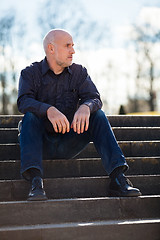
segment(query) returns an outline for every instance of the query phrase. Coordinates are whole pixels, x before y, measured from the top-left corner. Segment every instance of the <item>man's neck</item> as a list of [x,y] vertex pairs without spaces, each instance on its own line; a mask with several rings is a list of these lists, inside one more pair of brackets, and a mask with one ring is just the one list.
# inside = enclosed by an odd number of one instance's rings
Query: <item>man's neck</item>
[[50,69],[57,75],[63,72],[64,71],[64,67],[57,67],[49,65]]
[[54,62],[49,61],[49,59],[47,59],[48,64],[51,70],[57,75],[63,72],[64,71],[64,67],[58,66],[59,65],[52,63]]

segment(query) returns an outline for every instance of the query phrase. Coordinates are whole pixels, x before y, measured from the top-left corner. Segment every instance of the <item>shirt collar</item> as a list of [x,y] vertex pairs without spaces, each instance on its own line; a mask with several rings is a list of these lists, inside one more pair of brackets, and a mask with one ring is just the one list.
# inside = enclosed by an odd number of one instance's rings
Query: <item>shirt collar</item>
[[70,67],[71,66],[67,67],[68,72],[71,74],[72,74],[72,71]]
[[[46,57],[45,57],[42,62],[42,74],[43,76],[50,70]],[[71,70],[70,66],[66,68],[70,74],[72,74],[72,70]]]

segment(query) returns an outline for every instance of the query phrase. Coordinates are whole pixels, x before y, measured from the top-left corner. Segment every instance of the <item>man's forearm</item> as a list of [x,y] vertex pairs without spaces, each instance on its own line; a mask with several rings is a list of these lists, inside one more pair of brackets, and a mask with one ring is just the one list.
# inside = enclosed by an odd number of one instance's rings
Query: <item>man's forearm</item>
[[52,106],[51,105],[44,103],[41,102],[27,96],[22,96],[24,97],[19,97],[17,101],[18,110],[22,113],[25,114],[27,112],[31,112],[35,114],[39,117],[45,117],[47,113],[48,108]]

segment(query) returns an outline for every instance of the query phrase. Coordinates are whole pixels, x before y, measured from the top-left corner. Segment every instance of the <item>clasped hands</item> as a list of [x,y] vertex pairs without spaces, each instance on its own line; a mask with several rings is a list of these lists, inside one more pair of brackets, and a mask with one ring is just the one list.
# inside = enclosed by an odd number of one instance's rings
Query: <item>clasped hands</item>
[[89,124],[90,110],[88,106],[84,104],[82,104],[75,113],[74,116],[71,126],[68,120],[64,114],[62,113],[56,108],[52,106],[47,111],[47,116],[50,121],[52,124],[55,132],[57,133],[61,133],[63,134],[70,131],[70,128],[73,128],[74,132],[77,132],[78,134],[83,133],[83,132],[88,130]]

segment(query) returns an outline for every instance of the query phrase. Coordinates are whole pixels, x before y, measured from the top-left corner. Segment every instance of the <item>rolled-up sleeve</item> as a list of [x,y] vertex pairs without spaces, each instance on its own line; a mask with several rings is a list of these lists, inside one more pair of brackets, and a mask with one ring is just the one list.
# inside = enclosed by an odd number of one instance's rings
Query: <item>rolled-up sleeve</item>
[[39,117],[45,117],[46,115],[47,109],[52,106],[51,105],[41,102],[36,99],[36,85],[35,81],[36,81],[30,71],[28,71],[25,69],[26,70],[22,70],[21,73],[19,81],[18,96],[17,103],[18,109],[21,113],[25,114],[27,112],[31,112],[35,114]]

